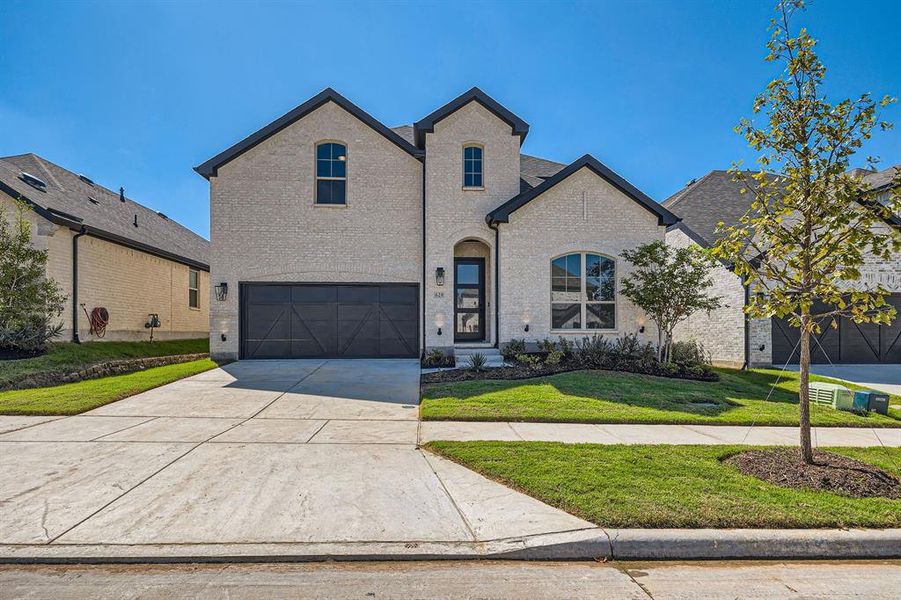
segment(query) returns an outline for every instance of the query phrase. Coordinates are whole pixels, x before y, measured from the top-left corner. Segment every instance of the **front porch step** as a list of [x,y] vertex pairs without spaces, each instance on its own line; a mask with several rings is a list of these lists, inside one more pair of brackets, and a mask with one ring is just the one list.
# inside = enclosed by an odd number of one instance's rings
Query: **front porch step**
[[490,347],[454,347],[454,353],[456,357],[467,356],[474,354],[481,354],[487,357],[500,356],[500,352],[498,348]]

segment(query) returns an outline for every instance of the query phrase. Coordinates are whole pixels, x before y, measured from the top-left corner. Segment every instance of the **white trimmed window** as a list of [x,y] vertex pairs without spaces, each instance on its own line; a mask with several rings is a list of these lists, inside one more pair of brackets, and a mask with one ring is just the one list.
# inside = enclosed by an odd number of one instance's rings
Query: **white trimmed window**
[[616,329],[616,305],[615,260],[595,253],[577,252],[554,258],[551,263],[551,329],[556,330],[582,330],[586,329],[611,330]]

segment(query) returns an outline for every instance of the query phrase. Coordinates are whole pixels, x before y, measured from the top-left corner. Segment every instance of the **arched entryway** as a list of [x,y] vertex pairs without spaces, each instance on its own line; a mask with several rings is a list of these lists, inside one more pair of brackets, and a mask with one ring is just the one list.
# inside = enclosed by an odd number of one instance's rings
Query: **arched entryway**
[[491,248],[484,242],[477,239],[463,239],[454,246],[453,291],[454,312],[453,319],[453,331],[455,345],[486,343],[492,339],[493,316],[492,307],[493,280],[491,266]]

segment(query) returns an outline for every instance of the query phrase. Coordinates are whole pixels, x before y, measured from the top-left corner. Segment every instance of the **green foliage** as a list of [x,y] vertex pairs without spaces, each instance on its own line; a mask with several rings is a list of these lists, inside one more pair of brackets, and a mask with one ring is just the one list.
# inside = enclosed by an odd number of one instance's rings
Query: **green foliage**
[[[901,501],[884,498],[855,498],[828,492],[781,487],[743,474],[723,460],[753,446],[624,445],[569,444],[546,442],[429,442],[428,448],[490,478],[603,527],[618,528],[836,528],[859,527],[894,528],[901,526]],[[901,448],[835,448],[830,451],[870,463],[897,477],[901,476]]]
[[541,352],[548,353],[556,351],[557,347],[556,343],[552,340],[545,338],[537,343],[538,347]]
[[711,311],[721,306],[721,298],[710,296],[709,290],[713,284],[711,272],[715,262],[706,252],[694,246],[675,248],[660,241],[656,241],[620,253],[632,265],[634,270],[622,281],[621,287],[623,294],[644,311],[657,325],[658,333],[657,359],[661,361],[669,360],[667,349],[671,343],[673,330],[677,324],[699,311]]
[[52,279],[46,278],[47,251],[34,248],[31,243],[31,226],[25,215],[26,207],[20,203],[11,223],[4,212],[0,209],[0,349],[17,352],[32,353],[43,351],[49,340],[58,334],[63,325],[54,321],[62,313],[66,297]]
[[475,371],[480,371],[484,370],[487,363],[487,359],[485,355],[481,353],[474,353],[469,356],[468,361],[468,368]]
[[[573,371],[523,380],[477,380],[427,385],[423,390],[421,416],[425,420],[506,421],[592,423],[623,423],[797,426],[799,422],[798,407],[799,375],[795,372],[780,373],[773,370],[744,371],[718,368],[719,381],[694,381],[620,372],[591,370]],[[891,409],[889,417],[873,413],[862,415],[813,405],[811,418],[816,426],[883,427],[901,427],[901,411]],[[892,396],[892,406],[901,406],[901,398]],[[661,368],[679,369],[679,365],[664,363]],[[825,378],[815,377],[816,380],[836,382]],[[897,435],[900,430],[895,429],[889,435]]]
[[88,380],[51,387],[37,388],[0,392],[0,415],[68,415],[77,414],[172,382],[217,367],[217,363],[208,359],[151,368],[132,373]]
[[[867,285],[859,280],[867,253],[882,261],[901,251],[901,233],[881,223],[901,210],[901,172],[895,177],[893,194],[883,203],[873,200],[862,181],[848,172],[851,159],[876,129],[889,130],[892,124],[878,119],[877,110],[897,101],[887,96],[876,102],[867,94],[833,103],[826,101],[825,68],[815,51],[816,42],[803,27],[795,36],[790,32],[793,14],[804,8],[804,0],[784,0],[778,5],[779,17],[772,20],[766,60],[780,65],[783,71],[756,97],[752,111],[762,117],[758,122],[743,118],[736,129],[758,153],[758,172],[743,172],[736,163],[731,170],[733,177],[753,199],[750,208],[737,223],[720,224],[720,236],[713,250],[715,255],[733,264],[735,272],[745,280],[752,292],[745,311],[752,318],[784,317],[800,331],[800,406],[801,444],[805,461],[813,462],[809,415],[809,371],[811,334],[819,333],[823,325],[837,326],[837,318],[846,317],[857,323],[890,323],[896,312],[884,299],[889,291],[881,285]],[[867,164],[874,165],[875,159],[867,157]]]
[[426,353],[426,357],[425,361],[428,366],[432,367],[439,366],[443,364],[445,360],[445,355],[442,350],[437,348],[433,348]]
[[673,363],[686,366],[703,365],[710,365],[709,357],[701,343],[694,340],[688,341],[678,341],[673,343],[671,350],[671,359]]
[[522,353],[515,356],[515,360],[518,362],[535,369],[539,368],[541,365],[541,360],[540,356]]
[[545,360],[546,364],[552,366],[560,364],[564,358],[564,353],[560,351],[556,350],[551,350],[546,356]]
[[562,354],[563,352],[565,358],[569,358],[573,356],[575,348],[574,342],[570,339],[563,336],[559,336],[557,346]]
[[504,345],[501,350],[502,356],[506,359],[510,359],[516,357],[517,355],[525,353],[526,349],[525,339],[516,339],[514,338]]

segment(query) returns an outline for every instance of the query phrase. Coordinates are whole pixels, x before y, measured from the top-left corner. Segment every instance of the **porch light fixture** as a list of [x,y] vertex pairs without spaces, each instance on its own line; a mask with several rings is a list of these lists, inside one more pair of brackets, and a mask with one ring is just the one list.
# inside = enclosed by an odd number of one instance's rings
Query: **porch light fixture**
[[437,335],[440,336],[442,335],[442,328],[440,327],[438,327],[437,331]]
[[642,324],[639,328],[639,333],[644,333],[645,331],[645,326],[643,325]]
[[527,332],[529,331],[530,327],[529,323],[526,323],[524,326],[524,331]]
[[227,341],[227,337],[225,333],[221,333],[220,338],[222,342],[223,342]]
[[222,282],[218,285],[214,286],[215,296],[217,301],[225,301],[227,297],[228,288],[228,284],[226,282]]
[[435,272],[436,280],[436,284],[439,286],[443,286],[445,282],[445,271],[444,267],[437,267]]

